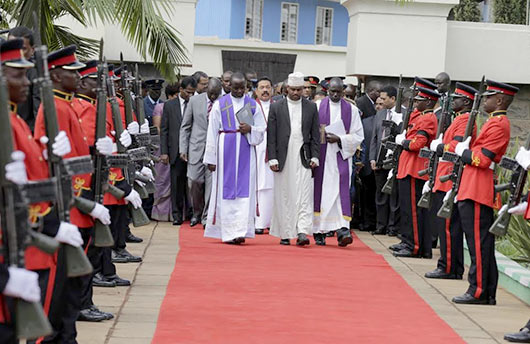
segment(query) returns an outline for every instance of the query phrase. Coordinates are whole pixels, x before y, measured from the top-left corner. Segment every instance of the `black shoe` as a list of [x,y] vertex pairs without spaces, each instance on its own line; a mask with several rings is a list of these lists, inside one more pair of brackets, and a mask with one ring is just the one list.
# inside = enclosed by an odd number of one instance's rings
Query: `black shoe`
[[394,244],[390,246],[389,247],[390,250],[395,251],[399,251],[407,248],[407,245],[403,242],[399,242],[401,243]]
[[406,248],[403,249],[398,251],[393,252],[393,255],[396,257],[404,257],[419,258],[419,256],[414,254],[413,253],[412,251]]
[[494,305],[496,304],[496,300],[492,298],[486,299],[487,298],[479,299],[478,299],[474,297],[466,292],[462,295],[454,297],[451,301],[458,304],[466,304],[487,305]]
[[342,230],[344,231],[339,231],[337,232],[337,236],[338,246],[341,247],[345,247],[348,245],[352,244],[353,240],[351,233],[349,230]]
[[530,329],[527,327],[523,327],[525,328],[520,329],[520,331],[516,333],[506,334],[504,337],[505,340],[510,342],[525,343],[530,343]]
[[123,279],[116,274],[112,275],[110,275],[104,276],[105,280],[109,281],[113,281],[116,285],[117,286],[130,286],[131,284],[131,282],[129,280]]
[[260,228],[256,228],[255,230],[255,234],[261,235],[264,234],[264,229]]
[[422,258],[427,259],[432,259],[432,252],[430,253],[423,253],[421,256]]
[[388,231],[387,235],[390,237],[396,237],[398,235],[397,231],[391,230],[389,231]]
[[321,246],[325,246],[326,244],[325,240],[327,235],[327,233],[314,233],[313,235],[315,242],[315,244]]
[[196,217],[192,217],[190,221],[190,227],[194,227],[196,225],[201,221],[198,220],[200,219]]
[[382,229],[378,229],[370,233],[373,235],[385,235],[386,233],[386,231],[383,227]]
[[302,233],[299,233],[298,236],[296,243],[297,246],[302,246],[309,245],[310,243],[309,238],[307,238],[306,234]]
[[245,242],[245,238],[241,237],[237,238],[236,238],[232,240],[226,242],[227,244],[238,245],[239,245]]
[[120,249],[118,250],[113,250],[112,253],[112,262],[115,263],[124,263],[137,262],[141,262],[142,258],[138,256],[135,256],[131,254],[125,249]]
[[105,320],[109,320],[114,318],[114,315],[112,313],[106,312],[99,310],[95,305],[91,305],[93,306],[90,306],[90,310],[91,310],[96,313],[99,313],[105,317]]
[[102,314],[98,312],[95,312],[89,308],[88,309],[84,309],[79,312],[78,319],[76,320],[80,321],[95,322],[99,322],[107,319],[106,318],[103,314]]
[[290,245],[290,240],[288,239],[281,239],[280,242],[281,245]]
[[450,279],[461,280],[463,275],[459,275],[447,273],[441,269],[440,268],[436,268],[435,270],[425,273],[425,277],[427,278],[436,279]]
[[172,224],[175,225],[182,225],[183,222],[182,218],[176,217],[173,222]]
[[93,277],[92,281],[92,285],[95,287],[116,287],[116,283],[113,281],[106,280],[104,276],[100,273],[96,273]]
[[126,237],[125,241],[129,243],[139,243],[143,242],[143,239],[136,236],[131,233],[128,233]]

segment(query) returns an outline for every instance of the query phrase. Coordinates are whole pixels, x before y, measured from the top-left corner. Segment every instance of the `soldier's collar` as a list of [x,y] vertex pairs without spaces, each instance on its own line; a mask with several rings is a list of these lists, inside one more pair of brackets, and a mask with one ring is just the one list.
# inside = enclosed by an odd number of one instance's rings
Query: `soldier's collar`
[[66,101],[71,102],[73,98],[73,93],[69,93],[54,89],[53,91],[55,97]]
[[13,102],[9,101],[10,111],[11,112],[16,114],[17,112],[17,104]]
[[507,115],[507,110],[496,110],[498,111],[493,111],[495,112],[490,113],[490,117],[497,116]]
[[435,110],[431,108],[432,109],[427,109],[422,112],[422,116],[424,114],[431,113]]
[[463,110],[465,111],[455,112],[455,117],[457,117],[461,115],[466,114],[470,112],[469,110]]
[[96,99],[89,97],[83,94],[76,94],[75,97],[82,99],[89,102],[93,105],[97,104],[96,103]]

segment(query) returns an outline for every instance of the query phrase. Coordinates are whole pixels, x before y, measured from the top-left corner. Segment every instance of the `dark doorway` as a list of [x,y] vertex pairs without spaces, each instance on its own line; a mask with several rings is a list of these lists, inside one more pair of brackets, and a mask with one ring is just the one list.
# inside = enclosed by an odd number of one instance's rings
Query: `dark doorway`
[[222,54],[223,70],[240,71],[244,73],[248,71],[255,71],[259,77],[266,76],[272,79],[273,83],[276,83],[287,79],[288,75],[293,72],[297,56],[293,54],[269,53],[246,51],[227,51],[223,50]]

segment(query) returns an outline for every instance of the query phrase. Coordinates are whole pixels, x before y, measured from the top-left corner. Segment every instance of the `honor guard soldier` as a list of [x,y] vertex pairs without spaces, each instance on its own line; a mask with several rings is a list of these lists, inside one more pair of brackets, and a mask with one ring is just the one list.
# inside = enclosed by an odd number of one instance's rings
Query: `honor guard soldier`
[[[435,152],[440,158],[436,173],[435,183],[433,189],[431,210],[430,214],[432,218],[433,230],[437,230],[440,240],[440,257],[435,270],[426,273],[425,277],[429,278],[452,279],[461,279],[464,272],[463,249],[463,232],[460,223],[460,217],[457,207],[454,208],[450,219],[445,219],[436,215],[443,203],[443,200],[447,192],[451,190],[453,182],[450,180],[444,183],[440,181],[440,176],[452,174],[454,164],[440,159],[445,151],[453,152],[457,144],[463,141],[463,139],[472,106],[476,95],[479,91],[472,87],[457,81],[455,91],[452,95],[452,103],[451,107],[457,116],[442,136],[431,142],[430,149]],[[473,126],[471,144],[473,144],[476,137],[476,126]]]
[[485,112],[489,113],[490,117],[483,126],[475,142],[471,146],[469,138],[455,147],[455,153],[460,156],[465,165],[457,198],[462,228],[465,234],[471,259],[468,279],[470,284],[467,291],[462,295],[453,298],[453,302],[467,304],[496,304],[496,293],[498,278],[498,272],[495,257],[495,236],[488,231],[494,220],[493,210],[495,197],[494,186],[494,163],[498,163],[505,153],[510,140],[510,122],[507,116],[507,110],[518,90],[516,87],[487,79],[487,88],[484,94],[486,98],[483,108]]
[[433,109],[440,95],[436,91],[418,86],[418,93],[414,98],[414,110],[410,115],[407,131],[396,136],[396,143],[402,145],[403,149],[399,159],[397,175],[400,199],[401,224],[402,238],[403,242],[399,250],[394,252],[394,256],[405,257],[432,258],[432,240],[430,230],[426,225],[424,211],[416,206],[421,196],[424,183],[428,179],[427,175],[420,177],[418,171],[425,169],[428,162],[427,158],[420,158],[418,154],[422,147],[428,146],[436,134],[437,122]]
[[319,77],[313,76],[307,76],[305,77],[304,78],[304,82],[303,97],[304,97],[308,100],[313,100],[314,97],[316,92],[317,87],[320,81]]
[[153,126],[152,120],[152,116],[154,108],[156,105],[163,102],[160,98],[162,86],[165,81],[164,79],[150,79],[145,81],[145,86],[148,91],[147,95],[144,99],[144,103],[145,117],[148,121],[150,126]]

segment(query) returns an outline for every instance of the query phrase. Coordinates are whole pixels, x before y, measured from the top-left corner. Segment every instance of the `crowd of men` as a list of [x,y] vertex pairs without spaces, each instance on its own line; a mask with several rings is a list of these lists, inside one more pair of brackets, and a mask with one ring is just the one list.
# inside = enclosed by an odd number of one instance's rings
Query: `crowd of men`
[[[56,161],[90,156],[96,161],[128,154],[129,164],[144,137],[153,140],[153,123],[160,123],[159,163],[169,166],[170,204],[168,211],[175,226],[189,218],[192,227],[202,224],[205,235],[235,246],[267,231],[284,245],[308,246],[312,235],[315,245],[326,246],[326,238],[336,236],[338,246],[345,247],[353,243],[351,228],[397,237],[402,241],[390,247],[396,257],[430,258],[439,238],[441,255],[434,270],[425,274],[426,278],[463,279],[463,241],[465,235],[471,258],[468,290],[453,299],[453,303],[495,305],[498,274],[494,253],[495,236],[488,231],[495,220],[494,165],[500,162],[510,142],[510,123],[506,113],[518,89],[505,83],[487,80],[484,92],[458,81],[452,93],[450,76],[441,72],[433,82],[416,76],[410,89],[369,81],[362,96],[359,87],[344,83],[344,77],[328,77],[323,80],[294,71],[282,82],[274,85],[270,78],[251,72],[225,72],[219,79],[200,72],[181,78],[178,83],[166,85],[167,102],[161,101],[162,79],[147,80],[134,93],[127,85],[141,77],[137,74],[133,77],[124,65],[116,68],[96,60],[81,62],[76,59],[74,45],[47,54],[46,73],[37,73],[33,32],[23,27],[11,30],[7,41],[0,45],[2,72],[7,83],[10,125],[14,151],[5,167],[5,180],[19,187],[54,176]],[[94,181],[97,171],[70,176],[74,204],[65,211],[53,199],[27,205],[31,227],[62,244],[58,251],[49,254],[29,246],[25,251],[25,265],[4,259],[0,266],[0,343],[17,342],[14,320],[14,299],[40,304],[53,330],[29,340],[40,343],[77,343],[75,321],[106,321],[114,316],[97,308],[92,301],[92,287],[130,286],[130,282],[117,276],[115,264],[142,261],[128,252],[125,243],[142,241],[128,230],[144,209],[150,216],[161,201],[142,190],[154,180],[151,164],[144,161],[129,167],[108,164],[108,191],[98,199]],[[68,248],[83,248],[94,271],[70,275]],[[96,227],[109,226],[113,244],[97,245]],[[479,130],[472,119],[484,97],[483,111],[491,116]],[[500,212],[530,216],[527,201],[518,205],[501,208]],[[530,169],[530,152],[522,146],[515,160],[525,170]],[[42,91],[48,76],[53,88],[53,112]],[[528,324],[521,332],[507,336],[507,340],[529,340]],[[60,129],[54,137],[48,137],[50,126],[52,112]],[[453,174],[459,163],[463,166],[457,178],[443,181],[438,177]],[[449,203],[452,210],[447,217],[438,217],[438,211]],[[418,206],[429,194],[431,200],[426,207]],[[101,109],[106,109],[103,122],[98,120]],[[99,122],[104,123],[104,133],[97,131]],[[162,111],[159,119],[155,119],[157,109]],[[444,160],[453,153],[455,161]],[[458,182],[457,193],[450,198]],[[110,80],[102,87],[101,79]]]

